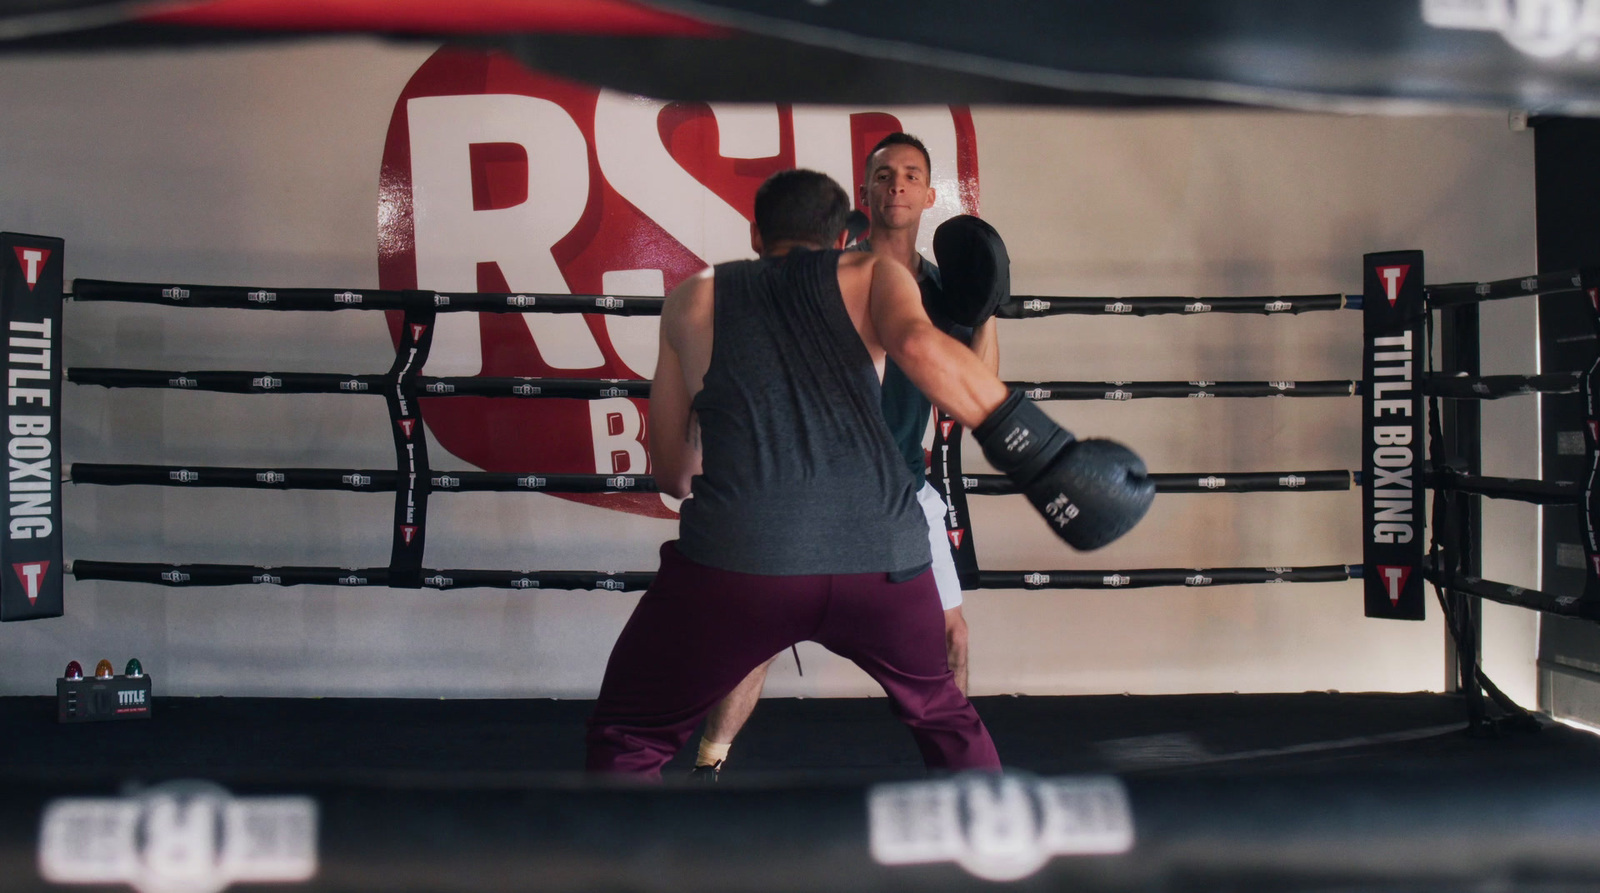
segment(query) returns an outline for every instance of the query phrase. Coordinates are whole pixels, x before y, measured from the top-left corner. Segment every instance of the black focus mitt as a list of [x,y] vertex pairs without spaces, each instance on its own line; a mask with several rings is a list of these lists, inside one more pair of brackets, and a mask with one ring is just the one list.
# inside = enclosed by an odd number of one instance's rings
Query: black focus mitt
[[851,211],[847,217],[845,230],[846,236],[845,248],[857,247],[861,242],[870,228],[870,219],[862,210],[857,209]]
[[940,273],[942,294],[928,308],[930,315],[970,328],[976,328],[988,320],[1000,305],[1010,299],[1009,257],[1004,243],[997,231],[988,223],[972,215],[959,215],[942,222],[933,235],[933,250]]

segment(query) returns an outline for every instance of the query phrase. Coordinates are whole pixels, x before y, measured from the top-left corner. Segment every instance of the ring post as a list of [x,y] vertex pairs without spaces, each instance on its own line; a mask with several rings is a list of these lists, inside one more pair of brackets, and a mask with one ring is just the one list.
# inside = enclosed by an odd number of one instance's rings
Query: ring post
[[961,444],[963,428],[943,411],[936,410],[931,473],[928,478],[945,504],[944,519],[947,537],[952,547],[954,564],[963,590],[978,588],[979,569],[976,560],[975,544],[967,506],[965,480],[962,473]]
[[1365,612],[1368,617],[1408,620],[1424,620],[1422,560],[1424,543],[1423,436],[1423,406],[1418,381],[1425,360],[1423,254],[1419,250],[1365,254],[1363,282],[1363,481],[1363,519]]
[[418,376],[426,363],[431,345],[435,320],[431,293],[408,292],[410,305],[403,315],[395,362],[385,379],[385,396],[390,414],[397,459],[396,500],[394,518],[394,533],[389,571],[389,586],[401,588],[421,588],[423,584],[422,566],[426,535],[426,516],[431,477],[419,400]]
[[[1583,599],[1592,603],[1600,599],[1600,487],[1596,487],[1600,480],[1600,354],[1579,380],[1584,414],[1584,434],[1588,467],[1583,486],[1583,499],[1580,513],[1586,562],[1586,569]],[[1581,275],[1595,333],[1600,338],[1600,270],[1585,267]]]
[[[1435,572],[1446,571],[1459,578],[1482,578],[1482,497],[1461,488],[1438,488],[1434,492],[1430,565]],[[1480,666],[1482,633],[1481,600],[1465,590],[1443,586],[1441,595],[1454,622],[1448,622],[1455,648],[1447,651],[1446,680],[1465,696],[1469,727],[1474,733],[1492,732]],[[1429,470],[1456,478],[1481,476],[1481,400],[1443,400],[1435,396],[1431,401]],[[1439,376],[1450,378],[1480,376],[1480,303],[1442,304],[1438,319]]]
[[62,539],[60,405],[62,379],[61,322],[64,240],[57,238],[0,232],[0,315],[4,320],[7,339],[6,399],[0,402],[9,459],[3,544],[0,560],[0,622],[61,616],[64,612]]

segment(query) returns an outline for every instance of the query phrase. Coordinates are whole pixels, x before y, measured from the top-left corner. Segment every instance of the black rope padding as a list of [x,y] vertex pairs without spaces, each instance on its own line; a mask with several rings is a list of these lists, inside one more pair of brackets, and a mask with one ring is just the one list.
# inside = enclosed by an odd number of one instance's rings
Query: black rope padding
[[144,583],[177,587],[235,585],[279,585],[388,586],[390,581],[390,568],[384,567],[345,568],[309,566],[274,567],[218,564],[180,564],[79,560],[72,561],[70,571],[76,580],[96,580]]
[[181,307],[278,310],[289,311],[373,310],[405,310],[421,306],[425,298],[431,299],[431,292],[372,289],[300,288],[142,283],[79,278],[72,282],[72,298],[78,300],[150,303]]
[[652,475],[615,475],[563,473],[435,472],[430,480],[434,491],[453,492],[502,492],[531,491],[561,493],[659,492],[657,483]]
[[1321,380],[1317,381],[1188,381],[1147,381],[1143,382],[1121,381],[1102,382],[1078,381],[1007,382],[1009,386],[1022,389],[1025,396],[1034,401],[1057,400],[1100,400],[1121,401],[1152,398],[1201,398],[1290,397],[1343,397],[1359,394],[1359,382],[1351,380]]
[[[72,561],[71,572],[76,579],[130,582],[179,587],[249,585],[279,585],[390,586],[390,568],[281,567],[217,564],[180,564],[79,560]],[[617,573],[569,570],[535,570],[421,569],[421,587],[437,589],[474,588],[593,590],[621,591],[646,589],[654,576],[654,572],[629,572]]]
[[598,399],[621,397],[649,397],[652,381],[628,379],[575,379],[553,378],[479,377],[455,377],[439,378],[422,376],[418,378],[423,394],[430,397],[457,396]]
[[1500,603],[1527,608],[1548,613],[1600,621],[1600,603],[1584,599],[1580,594],[1556,596],[1545,592],[1424,567],[1425,578],[1448,590],[1459,591]]
[[[293,288],[126,282],[81,278],[73,281],[72,297],[77,300],[134,302],[186,307],[296,311],[371,310],[434,310],[440,312],[503,312],[598,313],[610,315],[659,315],[663,301],[660,297],[523,293],[444,293],[427,290]],[[1083,297],[1015,296],[996,310],[1001,318],[1020,319],[1066,314],[1125,315],[1195,315],[1209,313],[1285,314],[1360,308],[1361,295],[1319,294],[1313,295],[1200,297],[1156,296],[1124,297]]]
[[563,570],[517,571],[468,569],[446,569],[426,572],[423,582],[425,587],[439,589],[473,588],[548,589],[571,590],[637,591],[647,589],[655,577],[655,572],[606,572]]
[[[1158,493],[1236,493],[1292,491],[1342,491],[1363,483],[1359,471],[1326,470],[1318,471],[1193,474],[1150,473]],[[1445,471],[1427,473],[1426,486],[1544,505],[1580,504],[1585,495],[1577,483],[1467,475]],[[971,495],[1009,495],[1020,492],[1007,476],[995,474],[974,474],[962,476],[963,489]]]
[[1360,297],[1340,294],[1240,297],[1187,297],[1165,296],[1130,297],[1062,297],[1019,295],[997,308],[996,315],[1010,320],[1060,315],[1111,315],[1115,316],[1196,315],[1209,313],[1256,314],[1290,314],[1360,308]]
[[591,313],[622,316],[660,316],[664,297],[556,294],[532,293],[453,293],[430,293],[434,309],[440,312],[555,313]]
[[[1350,490],[1354,474],[1349,470],[1324,470],[1320,471],[1297,471],[1205,474],[1187,473],[1153,473],[1148,476],[1155,482],[1157,493],[1227,493]],[[963,490],[972,495],[1006,495],[1018,493],[1018,488],[1006,476],[997,474],[962,475]]]
[[1237,567],[1194,569],[1173,568],[1109,570],[982,571],[978,573],[979,588],[1020,589],[1111,589],[1165,587],[1197,587],[1248,584],[1332,582],[1360,578],[1362,570],[1361,565],[1329,565],[1301,567]]
[[[69,382],[107,387],[199,390],[233,393],[382,393],[383,375],[359,375],[233,371],[202,372],[73,367],[66,370]],[[1125,400],[1159,398],[1327,397],[1343,397],[1359,393],[1360,383],[1352,380],[1320,380],[1316,381],[1213,381],[1089,382],[1085,381],[1009,382],[1034,400]],[[476,396],[495,397],[606,399],[618,397],[649,397],[650,380],[489,377],[417,377],[422,397]]]
[[1493,399],[1533,393],[1579,393],[1581,372],[1564,372],[1535,375],[1499,375],[1475,377],[1438,374],[1423,375],[1421,382],[1421,392],[1427,396],[1457,399]]
[[74,383],[112,388],[144,388],[189,390],[247,394],[270,393],[340,393],[383,394],[386,376],[379,374],[349,375],[338,374],[231,371],[172,371],[90,367],[71,367],[66,370],[67,380]]
[[76,484],[121,486],[126,485],[271,489],[335,490],[365,492],[392,492],[398,483],[398,473],[393,470],[365,469],[352,470],[323,468],[263,468],[118,464],[73,463],[70,468],[71,481]]
[[1479,303],[1485,301],[1545,294],[1553,294],[1581,290],[1584,286],[1584,274],[1576,269],[1486,282],[1425,285],[1426,301],[1431,308]]
[[[298,311],[371,310],[432,310],[440,312],[511,312],[598,313],[614,315],[659,315],[664,298],[656,297],[536,293],[445,293],[428,290],[337,288],[285,288],[163,283],[142,283],[80,278],[73,280],[71,297],[75,300],[147,303],[186,307]],[[1200,297],[1161,296],[1093,297],[1016,295],[996,310],[999,317],[1015,319],[1060,315],[1197,315],[1210,313],[1287,314],[1360,308],[1362,296],[1338,294]],[[1487,282],[1426,285],[1429,306],[1440,307],[1525,296],[1561,293],[1583,289],[1584,277],[1576,270]]]
[[[74,463],[70,469],[72,483],[89,485],[203,487],[289,490],[293,489],[379,492],[395,490],[399,475],[393,470],[368,469],[272,468]],[[492,472],[434,471],[428,476],[432,491],[457,492],[506,492],[529,491],[571,493],[658,492],[656,481],[651,475],[615,475],[560,473],[531,474]]]
[[[1327,566],[1250,568],[1018,571],[977,571],[976,588],[1005,589],[1107,589],[1283,583],[1335,582],[1360,577],[1360,566],[1335,565]],[[390,586],[389,568],[279,567],[242,565],[109,562],[79,559],[72,562],[70,571],[78,580],[105,580],[170,586],[297,585]],[[608,572],[569,570],[422,569],[423,588],[446,589],[476,588],[635,591],[649,587],[655,572]]]
[[307,288],[279,288],[123,282],[82,278],[74,280],[72,297],[77,300],[111,301],[162,304],[166,306],[294,311],[381,310],[455,312],[500,312],[597,313],[611,315],[659,315],[663,299],[658,297],[525,293],[443,293],[427,290]]
[[[87,367],[73,367],[66,370],[67,380],[78,384],[117,388],[175,389],[245,394],[272,393],[313,394],[351,393],[358,394],[386,394],[387,377],[383,375],[361,375],[235,371],[174,371]],[[651,381],[639,380],[492,377],[416,377],[420,397],[473,396],[543,398],[602,399],[617,397],[649,397]]]
[[[377,772],[272,774],[272,767],[190,768],[175,777],[216,784],[219,797],[179,816],[216,818],[216,837],[295,853],[294,824],[253,810],[260,798],[314,815],[314,877],[273,888],[304,893],[401,893],[527,889],[547,892],[692,890],[701,893],[884,893],[1010,890],[1116,893],[1197,890],[1472,890],[1492,888],[1582,892],[1600,885],[1600,776],[1581,760],[1487,759],[1446,763],[1413,759],[1405,772],[1344,760],[1291,772],[1268,760],[1268,771],[1185,772],[1181,758],[1110,776],[1033,777],[1026,773],[819,783],[758,783],[710,792],[684,783],[659,785],[534,780],[472,771],[470,739],[462,739],[431,770],[378,778]],[[46,853],[132,853],[122,878],[139,878],[144,837],[124,842],[108,814],[139,828],[154,823],[150,794],[161,794],[162,773],[78,767],[43,773],[9,772],[0,783],[0,857],[8,866],[7,891],[61,889],[39,876]],[[921,864],[885,864],[880,845],[895,841],[922,842]],[[1022,869],[1006,884],[979,879],[952,862]],[[49,817],[88,801],[99,823],[63,827]],[[522,731],[523,715],[507,709],[504,728]],[[208,864],[208,879],[228,876]],[[184,830],[212,831],[199,821]]]
[[1451,471],[1430,471],[1425,477],[1427,487],[1543,505],[1576,505],[1582,503],[1584,496],[1583,489],[1575,482],[1508,478],[1461,474]]
[[[128,485],[190,487],[372,491],[391,491],[398,481],[395,471],[375,469],[264,468],[200,466],[73,463],[70,468],[71,481],[78,484],[119,486]],[[507,492],[528,491],[572,493],[659,492],[654,476],[562,473],[527,473],[436,471],[430,475],[431,490],[449,492]],[[1350,490],[1354,473],[1347,471],[1287,471],[1232,474],[1151,474],[1159,493],[1225,493]],[[1014,484],[1002,474],[962,475],[963,492],[975,495],[1007,495],[1019,492]]]

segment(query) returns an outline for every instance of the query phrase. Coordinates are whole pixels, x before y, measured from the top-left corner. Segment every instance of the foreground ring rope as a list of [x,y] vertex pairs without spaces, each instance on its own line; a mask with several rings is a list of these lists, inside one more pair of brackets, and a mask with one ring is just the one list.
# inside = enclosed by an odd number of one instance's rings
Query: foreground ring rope
[[[1248,876],[1256,889],[1369,889],[1374,888],[1449,889],[1493,883],[1511,888],[1583,889],[1600,883],[1600,778],[1594,772],[1524,771],[1337,773],[1218,778],[1078,776],[1041,778],[1018,774],[878,784],[726,790],[588,784],[533,787],[343,782],[303,785],[255,781],[229,788],[213,782],[185,781],[130,787],[58,779],[0,781],[0,892],[35,890],[48,884],[133,883],[145,891],[219,891],[233,883],[273,883],[283,890],[335,893],[491,893],[518,889],[560,893],[596,890],[806,893],[819,890],[859,893],[993,889],[992,881],[1031,879],[1029,888],[1109,893],[1230,888]],[[216,832],[181,840],[183,815]]]

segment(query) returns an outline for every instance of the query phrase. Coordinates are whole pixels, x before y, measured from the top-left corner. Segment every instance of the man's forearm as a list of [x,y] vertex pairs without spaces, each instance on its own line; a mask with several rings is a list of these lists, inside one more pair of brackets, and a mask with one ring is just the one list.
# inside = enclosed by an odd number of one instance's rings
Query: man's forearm
[[970,346],[973,351],[991,373],[998,375],[999,369],[999,352],[997,332],[997,318],[991,317],[975,330]]
[[890,348],[889,354],[921,392],[931,401],[959,423],[970,429],[985,419],[1007,396],[1008,390],[980,356],[954,339],[940,332],[930,324],[917,326]]

